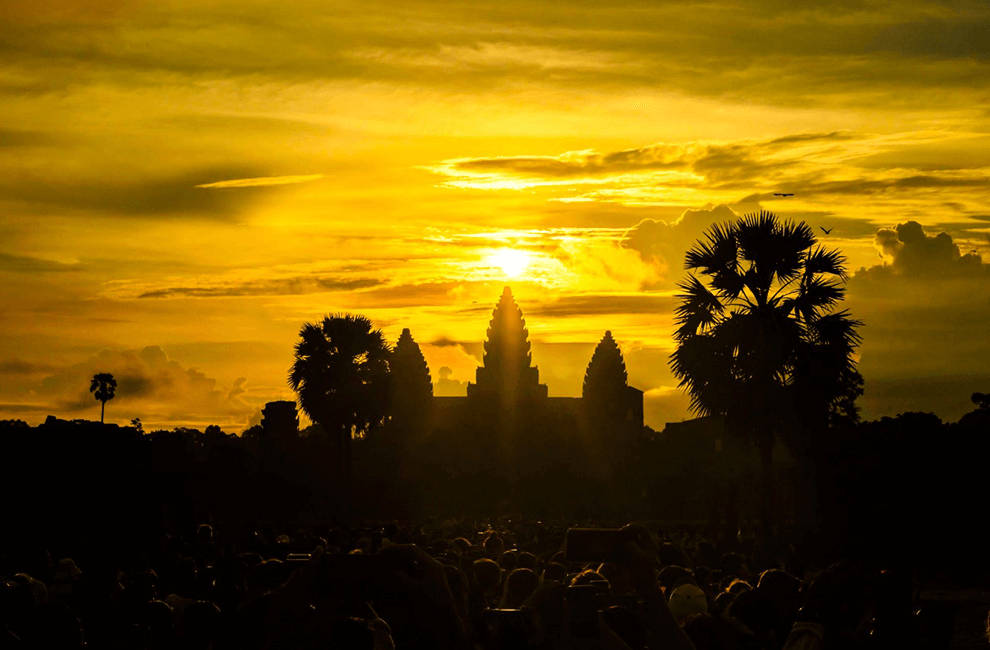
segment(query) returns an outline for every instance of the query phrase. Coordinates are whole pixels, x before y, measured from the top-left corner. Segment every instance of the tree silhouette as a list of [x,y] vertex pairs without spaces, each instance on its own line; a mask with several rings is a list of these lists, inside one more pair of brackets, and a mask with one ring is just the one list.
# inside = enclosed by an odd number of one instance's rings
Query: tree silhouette
[[89,391],[94,394],[95,398],[101,402],[101,423],[104,423],[105,403],[114,398],[117,384],[112,374],[108,373],[98,373],[93,376]]
[[345,489],[350,490],[352,479],[352,439],[383,423],[387,415],[388,390],[391,352],[380,330],[374,329],[370,320],[360,315],[338,314],[325,317],[321,322],[304,324],[300,332],[300,338],[295,347],[295,360],[290,370],[288,381],[297,394],[303,411],[337,441],[339,474]]
[[681,386],[690,392],[692,409],[701,415],[725,415],[730,427],[758,447],[761,461],[761,522],[767,534],[772,524],[772,450],[779,435],[801,413],[816,413],[824,420],[828,412],[849,406],[842,400],[857,389],[854,351],[861,339],[856,330],[861,323],[835,308],[844,296],[845,258],[836,251],[817,246],[813,230],[805,223],[781,222],[775,214],[766,211],[745,216],[733,223],[712,225],[686,255],[685,268],[696,271],[678,285],[684,292],[675,311],[677,348],[671,356],[671,367]]

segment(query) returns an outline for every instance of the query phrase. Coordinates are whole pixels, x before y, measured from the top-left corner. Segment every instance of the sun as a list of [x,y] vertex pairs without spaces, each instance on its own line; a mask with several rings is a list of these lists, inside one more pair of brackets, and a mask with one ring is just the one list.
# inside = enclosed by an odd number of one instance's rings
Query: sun
[[506,248],[496,250],[487,258],[489,263],[493,266],[499,267],[508,277],[513,278],[518,276],[526,269],[530,262],[530,258],[527,252],[515,249]]

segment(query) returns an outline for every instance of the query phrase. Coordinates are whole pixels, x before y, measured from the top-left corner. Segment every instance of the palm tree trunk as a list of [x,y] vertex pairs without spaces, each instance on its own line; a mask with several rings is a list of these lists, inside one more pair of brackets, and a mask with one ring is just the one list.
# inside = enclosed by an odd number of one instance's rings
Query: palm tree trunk
[[343,443],[344,441],[342,458],[343,462],[343,474],[342,472],[345,493],[348,498],[353,498],[352,489],[352,445],[353,435],[351,429],[349,428],[344,434]]
[[101,401],[101,424],[105,423],[104,422],[105,405],[106,401]]
[[761,486],[760,505],[760,520],[763,539],[767,540],[771,539],[773,532],[773,507],[775,487],[773,472],[773,462],[772,457],[773,445],[772,441],[759,442]]

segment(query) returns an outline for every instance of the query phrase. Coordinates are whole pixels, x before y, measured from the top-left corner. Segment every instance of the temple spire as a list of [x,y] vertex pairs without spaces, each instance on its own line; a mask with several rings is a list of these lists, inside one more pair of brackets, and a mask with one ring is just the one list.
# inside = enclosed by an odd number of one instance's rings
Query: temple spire
[[531,366],[531,352],[525,320],[520,309],[513,298],[510,288],[506,286],[493,312],[484,346],[483,367],[478,369],[477,378],[478,385],[503,392],[514,393],[522,389],[534,387],[538,384],[538,370]]

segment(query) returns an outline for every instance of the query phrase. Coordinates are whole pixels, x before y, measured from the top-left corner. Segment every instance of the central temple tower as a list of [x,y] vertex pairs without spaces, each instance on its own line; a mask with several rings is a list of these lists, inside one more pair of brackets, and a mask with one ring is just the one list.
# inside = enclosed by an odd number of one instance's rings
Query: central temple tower
[[538,367],[532,366],[532,358],[525,320],[520,309],[515,302],[509,287],[505,288],[493,312],[484,346],[483,366],[476,370],[476,384],[468,385],[468,395],[496,397],[503,403],[513,403],[519,400],[527,401],[533,398],[547,398],[547,386],[539,383]]

